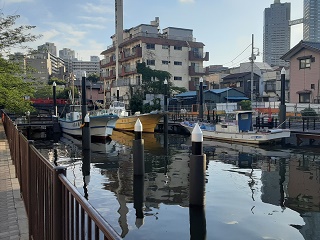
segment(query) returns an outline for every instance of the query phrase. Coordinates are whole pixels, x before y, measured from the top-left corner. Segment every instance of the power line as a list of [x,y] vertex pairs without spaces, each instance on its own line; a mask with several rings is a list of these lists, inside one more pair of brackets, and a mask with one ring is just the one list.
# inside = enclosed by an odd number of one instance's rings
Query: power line
[[234,59],[235,60],[247,50],[251,45],[250,43],[242,52],[233,59],[232,60],[228,62],[223,64],[224,65],[228,64],[229,63],[233,63]]

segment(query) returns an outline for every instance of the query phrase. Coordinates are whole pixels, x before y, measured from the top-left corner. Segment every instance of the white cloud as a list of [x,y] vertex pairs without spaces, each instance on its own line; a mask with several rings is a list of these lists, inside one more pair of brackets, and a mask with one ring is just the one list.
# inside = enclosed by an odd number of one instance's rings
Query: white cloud
[[114,21],[114,19],[109,19],[105,17],[92,17],[84,16],[80,16],[77,18],[82,19],[89,22],[98,22],[103,23],[107,22]]
[[92,3],[87,3],[83,5],[81,5],[81,8],[85,11],[89,13],[95,14],[99,13],[104,14],[108,13],[113,14],[114,12],[114,8],[112,7],[106,6],[105,4],[101,5],[97,5]]

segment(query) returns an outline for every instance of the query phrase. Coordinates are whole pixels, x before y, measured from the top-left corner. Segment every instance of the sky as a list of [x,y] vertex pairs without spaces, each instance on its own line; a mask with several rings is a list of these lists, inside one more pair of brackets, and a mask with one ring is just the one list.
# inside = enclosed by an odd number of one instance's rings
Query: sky
[[[271,6],[274,0],[172,0],[123,0],[124,15],[123,24],[125,30],[142,24],[149,24],[156,17],[160,17],[160,29],[171,27],[193,29],[193,36],[197,41],[205,44],[204,51],[209,53],[209,61],[204,62],[204,66],[215,65],[223,65],[229,67],[236,67],[242,62],[248,62],[251,52],[251,45],[252,33],[254,37],[254,43],[255,53],[261,52],[256,61],[261,62],[263,51],[263,27],[264,9]],[[112,44],[111,37],[115,32],[115,0],[0,0],[0,9],[4,15],[20,15],[20,18],[16,21],[17,25],[32,25],[37,27],[31,33],[43,35],[40,39],[27,45],[34,48],[47,42],[53,42],[57,47],[57,52],[63,48],[69,48],[76,51],[76,57],[80,60],[90,60],[90,56],[104,57],[99,54]],[[291,20],[303,18],[303,0],[295,0],[287,1],[281,0],[281,2],[291,2]],[[291,47],[295,46],[302,38],[302,24],[291,27]]]

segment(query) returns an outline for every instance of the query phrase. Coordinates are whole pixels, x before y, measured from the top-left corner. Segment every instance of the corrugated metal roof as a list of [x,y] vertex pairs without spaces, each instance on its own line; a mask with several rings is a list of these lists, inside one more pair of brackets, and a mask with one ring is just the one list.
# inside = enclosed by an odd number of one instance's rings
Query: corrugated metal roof
[[195,91],[187,91],[189,92],[184,92],[177,95],[174,97],[190,97],[198,95],[197,94],[197,92]]
[[211,89],[207,91],[209,91],[216,94],[221,94],[219,93],[225,92],[232,89],[233,88],[224,88],[220,89]]

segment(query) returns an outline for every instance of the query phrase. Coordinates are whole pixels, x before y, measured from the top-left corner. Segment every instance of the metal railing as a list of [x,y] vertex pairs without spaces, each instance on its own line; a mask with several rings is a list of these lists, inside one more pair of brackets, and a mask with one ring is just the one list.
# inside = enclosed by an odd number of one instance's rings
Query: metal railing
[[40,154],[38,150],[33,145],[33,141],[29,141],[17,128],[16,126],[4,112],[2,118],[5,131],[9,145],[12,159],[20,185],[21,194],[25,205],[29,224],[29,239],[40,240],[50,239],[54,240],[67,239],[122,239],[115,231],[99,214],[67,179],[65,167],[55,166]]

